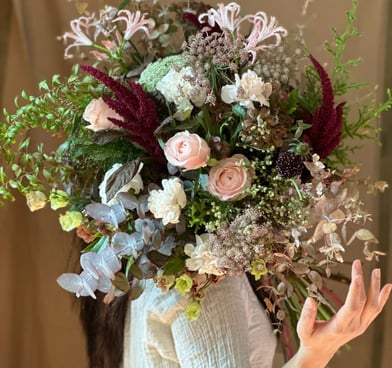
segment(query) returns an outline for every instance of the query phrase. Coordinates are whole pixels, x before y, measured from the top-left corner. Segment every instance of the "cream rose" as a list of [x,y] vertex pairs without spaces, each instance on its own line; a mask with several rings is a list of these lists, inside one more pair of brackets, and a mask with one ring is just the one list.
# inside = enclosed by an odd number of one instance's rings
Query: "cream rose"
[[94,131],[110,129],[114,130],[117,129],[121,129],[120,127],[112,123],[108,118],[114,118],[123,121],[123,118],[107,105],[102,98],[97,99],[93,99],[87,106],[83,114],[83,119],[91,124],[86,127]]
[[192,134],[187,131],[183,131],[176,134],[167,141],[165,145],[164,153],[169,163],[175,166],[190,170],[199,168],[205,166],[210,154],[210,149],[206,141],[196,134]]
[[210,193],[218,197],[223,201],[233,199],[246,189],[250,187],[251,183],[252,170],[246,167],[249,165],[249,160],[243,155],[237,154],[233,156],[219,161],[217,165],[211,168],[208,179],[207,188]]
[[156,218],[161,218],[164,225],[170,224],[175,224],[179,222],[179,218],[181,213],[181,209],[185,207],[186,203],[186,195],[181,180],[177,178],[173,178],[171,179],[166,179],[162,180],[163,190],[152,190],[148,198],[148,208]]

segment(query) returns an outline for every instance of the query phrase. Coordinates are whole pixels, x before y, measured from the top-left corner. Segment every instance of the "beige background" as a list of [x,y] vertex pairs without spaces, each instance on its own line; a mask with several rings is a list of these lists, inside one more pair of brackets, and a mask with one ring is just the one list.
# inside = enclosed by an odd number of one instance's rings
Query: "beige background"
[[[86,367],[83,338],[73,297],[59,288],[55,281],[58,275],[74,267],[73,261],[69,258],[71,238],[61,231],[53,212],[46,210],[33,214],[29,212],[22,197],[17,202],[0,209],[0,367],[11,368],[51,368]],[[77,16],[74,4],[64,0],[0,0],[0,104],[12,110],[13,97],[23,89],[34,94],[37,83],[55,73],[67,75],[71,64],[62,59],[63,47],[55,38],[67,30],[69,20]],[[305,1],[299,0],[264,0],[261,5],[258,1],[242,1],[244,13],[262,10],[278,17],[280,23],[290,29],[295,24],[306,24],[305,33],[309,48],[320,60],[326,60],[322,45],[323,39],[331,39],[331,24],[342,30],[345,11],[351,4],[350,0],[311,1],[305,17],[300,14]],[[360,0],[358,11],[358,26],[364,35],[350,43],[348,53],[351,57],[364,56],[364,63],[357,69],[355,76],[380,86],[380,97],[387,84],[392,85],[391,76],[386,72],[386,58],[392,60],[387,47],[388,31],[387,22],[389,9],[387,0]],[[352,343],[352,353],[342,352],[331,363],[330,367],[388,368],[392,359],[390,330],[392,302],[390,302],[378,323],[363,336]],[[363,176],[390,178],[391,149],[385,144],[382,150],[370,144],[356,158],[363,163]],[[382,235],[384,249],[390,249],[390,197],[388,193],[383,195],[380,207],[376,198],[367,201],[375,216],[374,230]],[[353,248],[347,256],[347,260],[360,255],[360,249]],[[392,130],[385,124],[383,140],[387,142]],[[383,260],[383,269],[388,273],[388,265],[392,250],[388,250],[390,255]],[[36,142],[48,139],[35,132],[31,137]],[[90,0],[91,7],[103,2]],[[392,281],[392,271],[389,271],[388,280]]]

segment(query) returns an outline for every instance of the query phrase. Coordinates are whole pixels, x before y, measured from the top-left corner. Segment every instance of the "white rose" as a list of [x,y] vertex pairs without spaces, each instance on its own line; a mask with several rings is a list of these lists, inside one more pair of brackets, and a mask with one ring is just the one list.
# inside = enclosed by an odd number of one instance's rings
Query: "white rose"
[[254,71],[249,70],[241,76],[241,80],[238,74],[235,75],[235,85],[227,85],[222,87],[221,92],[221,97],[224,102],[229,104],[234,103],[239,103],[240,105],[252,110],[254,106],[252,101],[258,102],[264,106],[269,106],[269,103],[268,99],[272,92],[272,87],[271,83],[264,83],[262,80]]
[[199,274],[211,274],[219,276],[223,275],[225,273],[218,269],[218,262],[217,258],[213,255],[209,247],[207,242],[211,234],[207,234],[196,235],[196,247],[192,244],[186,244],[184,248],[185,254],[191,258],[186,259],[186,267],[191,271],[198,271]]
[[119,168],[124,165],[117,163],[112,166],[112,168],[105,173],[104,178],[99,187],[99,193],[101,200],[102,204],[112,205],[118,203],[116,197],[118,193],[127,192],[132,189],[133,189],[136,195],[143,189],[143,182],[141,177],[140,172],[144,164],[140,162],[138,170],[131,180],[117,191],[113,198],[108,201],[106,192],[107,182],[111,177]]
[[190,79],[194,77],[192,67],[186,67],[178,71],[174,68],[171,68],[169,72],[158,82],[156,88],[165,98],[169,102],[173,102],[176,106],[177,111],[174,115],[174,118],[181,121],[189,117],[193,108],[193,104],[198,107],[202,106],[205,103],[207,94],[205,90],[198,89],[196,94],[195,91],[195,85],[191,83]]
[[181,213],[181,209],[185,207],[186,203],[186,195],[181,180],[177,178],[170,179],[166,179],[162,180],[163,190],[151,190],[148,200],[148,208],[156,218],[161,218],[164,225],[170,224],[175,224],[179,222],[179,218]]

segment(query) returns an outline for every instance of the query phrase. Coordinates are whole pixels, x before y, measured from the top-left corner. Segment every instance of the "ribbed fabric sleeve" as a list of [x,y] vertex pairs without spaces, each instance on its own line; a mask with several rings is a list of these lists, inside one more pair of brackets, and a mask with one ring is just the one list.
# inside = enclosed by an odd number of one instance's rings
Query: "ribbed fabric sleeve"
[[130,304],[128,319],[125,327],[124,368],[261,368],[271,368],[276,346],[276,339],[273,334],[271,324],[262,307],[250,286],[246,276],[241,277],[230,277],[208,288],[206,297],[202,302],[202,311],[198,321],[191,322],[186,319],[184,312],[189,301],[174,290],[164,293],[154,285],[152,280],[146,281],[146,287],[142,296]]

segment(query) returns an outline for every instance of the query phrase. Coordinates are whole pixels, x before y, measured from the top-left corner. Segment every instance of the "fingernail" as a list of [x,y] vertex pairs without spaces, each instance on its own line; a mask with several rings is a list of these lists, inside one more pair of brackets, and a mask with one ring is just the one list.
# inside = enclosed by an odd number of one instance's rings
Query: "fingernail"
[[373,274],[376,279],[380,279],[380,269],[376,268],[378,269],[374,269],[373,272]]
[[304,305],[304,307],[309,309],[313,308],[314,302],[313,298],[309,297],[307,298],[306,299]]

